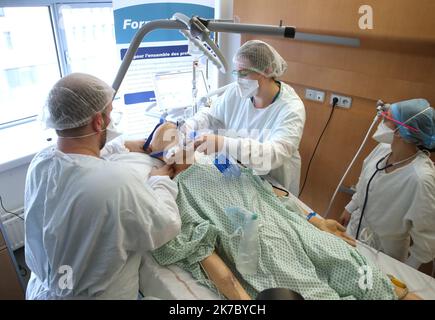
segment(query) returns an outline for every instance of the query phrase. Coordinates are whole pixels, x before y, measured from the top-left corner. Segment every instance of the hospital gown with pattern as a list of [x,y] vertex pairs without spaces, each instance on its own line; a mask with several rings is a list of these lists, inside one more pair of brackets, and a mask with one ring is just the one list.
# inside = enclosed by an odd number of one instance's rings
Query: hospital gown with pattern
[[[308,222],[302,215],[290,210],[291,204],[285,204],[274,194],[271,186],[252,173],[251,169],[243,169],[240,179],[230,179],[223,177],[217,169],[212,166],[203,164],[194,164],[176,177],[179,189],[177,200],[182,221],[182,231],[177,237],[153,252],[153,256],[162,265],[176,264],[193,275],[198,280],[213,289],[199,263],[215,250],[236,276],[252,299],[262,290],[275,287],[285,287],[300,293],[306,299],[397,299],[388,277],[384,275],[354,248],[334,235],[319,230]],[[241,221],[227,215],[224,211],[229,207],[244,208],[258,215],[258,261],[256,274],[244,274],[237,271],[235,264],[241,238],[240,226]],[[364,270],[370,270],[373,280],[371,289],[360,285]]]

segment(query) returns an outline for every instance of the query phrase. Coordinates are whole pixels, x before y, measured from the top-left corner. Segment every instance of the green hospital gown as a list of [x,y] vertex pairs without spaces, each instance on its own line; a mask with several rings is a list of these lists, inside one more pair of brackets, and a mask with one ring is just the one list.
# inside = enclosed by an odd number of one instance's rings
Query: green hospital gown
[[[176,177],[179,189],[177,201],[181,215],[182,225],[181,232],[177,237],[153,252],[154,258],[162,265],[176,264],[213,289],[199,262],[206,258],[215,250],[235,275],[249,295],[254,299],[260,291],[270,288],[288,288],[299,293],[306,299],[396,299],[393,287],[388,277],[383,274],[355,249],[334,235],[319,230],[313,226],[301,215],[291,209],[291,204],[282,202],[273,192],[272,187],[256,176],[248,169],[242,169],[241,178],[226,178],[212,165],[194,164]],[[257,249],[258,253],[257,273],[253,275],[242,274],[237,270],[234,262],[237,255],[242,233],[239,227],[242,222],[242,218],[229,217],[224,210],[229,207],[241,207],[257,214],[259,220]],[[366,282],[364,288],[364,278],[373,280]],[[363,286],[359,285],[362,280]]]

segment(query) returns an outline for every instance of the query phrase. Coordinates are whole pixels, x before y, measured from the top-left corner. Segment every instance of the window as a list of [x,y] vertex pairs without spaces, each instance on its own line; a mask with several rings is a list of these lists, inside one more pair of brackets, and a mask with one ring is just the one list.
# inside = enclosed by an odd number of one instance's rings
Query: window
[[37,67],[33,66],[28,67],[22,67],[10,69],[5,70],[8,83],[9,87],[13,89],[16,88],[26,86],[30,86],[37,82]]
[[92,74],[111,84],[115,76],[120,63],[117,55],[116,44],[114,36],[114,25],[112,8],[96,4],[92,7],[82,5],[78,6],[66,5],[60,7],[60,13],[64,28],[64,35],[68,59],[68,68],[69,72],[84,72]]
[[[59,1],[41,1],[35,0],[31,7],[0,7],[0,128],[12,125],[24,119],[35,119],[40,112],[50,89],[61,76],[73,72],[86,72],[101,78],[110,84],[114,78],[120,62],[116,54],[116,47],[112,7],[111,2],[105,2],[94,0],[90,3],[83,2],[79,3],[59,4]],[[54,41],[57,34],[58,42]],[[58,14],[52,14],[56,9]],[[29,21],[33,22],[29,28]]]
[[5,49],[6,48],[10,50],[14,49],[13,48],[11,33],[10,31],[5,31],[7,32],[3,32],[3,36],[5,45]]
[[[0,125],[25,118],[33,117],[38,114],[40,109],[43,104],[48,91],[53,84],[60,76],[55,44],[50,19],[49,7],[4,7],[4,17],[0,19],[0,24],[5,40],[1,45],[0,50]],[[28,21],[32,21],[32,28],[27,28]]]

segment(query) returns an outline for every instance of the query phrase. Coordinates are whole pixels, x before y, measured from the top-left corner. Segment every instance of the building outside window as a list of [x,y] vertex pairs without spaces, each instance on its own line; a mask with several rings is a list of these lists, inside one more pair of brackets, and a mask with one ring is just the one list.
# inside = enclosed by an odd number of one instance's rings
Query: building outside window
[[[52,7],[45,5],[38,6],[35,0],[35,6],[29,7],[6,7],[0,8],[0,70],[0,127],[13,124],[24,119],[35,119],[42,109],[49,91],[53,84],[64,75],[74,72],[82,72],[89,73],[101,78],[110,84],[113,80],[120,63],[116,51],[112,6],[111,2],[101,3],[88,3],[57,5]],[[50,10],[59,10],[54,16]],[[27,22],[32,20],[31,29]]]

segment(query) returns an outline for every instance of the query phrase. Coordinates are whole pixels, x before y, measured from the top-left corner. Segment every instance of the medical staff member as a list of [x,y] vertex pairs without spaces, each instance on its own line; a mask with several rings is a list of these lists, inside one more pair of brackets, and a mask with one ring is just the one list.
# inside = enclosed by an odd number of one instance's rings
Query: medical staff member
[[239,48],[233,60],[237,79],[236,85],[229,87],[218,103],[206,111],[200,112],[192,119],[186,122],[187,128],[193,128],[199,130],[206,128],[216,130],[225,128],[224,134],[203,134],[196,143],[199,151],[211,152],[226,151],[234,158],[261,174],[268,174],[297,197],[299,192],[301,161],[300,155],[298,150],[305,123],[305,109],[303,103],[292,87],[276,79],[284,74],[287,68],[287,64],[274,48],[262,41],[254,40],[247,42]]
[[425,99],[415,99],[392,104],[388,111],[383,113],[383,119],[373,137],[380,143],[364,161],[362,172],[354,194],[351,201],[346,207],[341,217],[341,223],[345,225],[349,223],[347,229],[348,234],[366,242],[371,246],[417,269],[424,263],[432,261],[435,257],[435,169],[427,150],[435,148],[435,111]]
[[58,81],[50,91],[44,115],[47,126],[55,129],[58,137],[57,147],[50,147],[37,154],[32,161],[27,174],[25,190],[25,252],[26,262],[32,272],[26,293],[27,299],[68,299],[73,298],[136,299],[138,295],[139,277],[139,267],[143,253],[161,246],[179,233],[181,223],[175,200],[178,191],[176,185],[169,177],[172,173],[168,166],[153,171],[147,182],[132,170],[126,170],[122,163],[103,160],[99,155],[106,142],[106,129],[109,125],[112,106],[113,89],[97,78],[86,74],[75,73],[67,76]]

